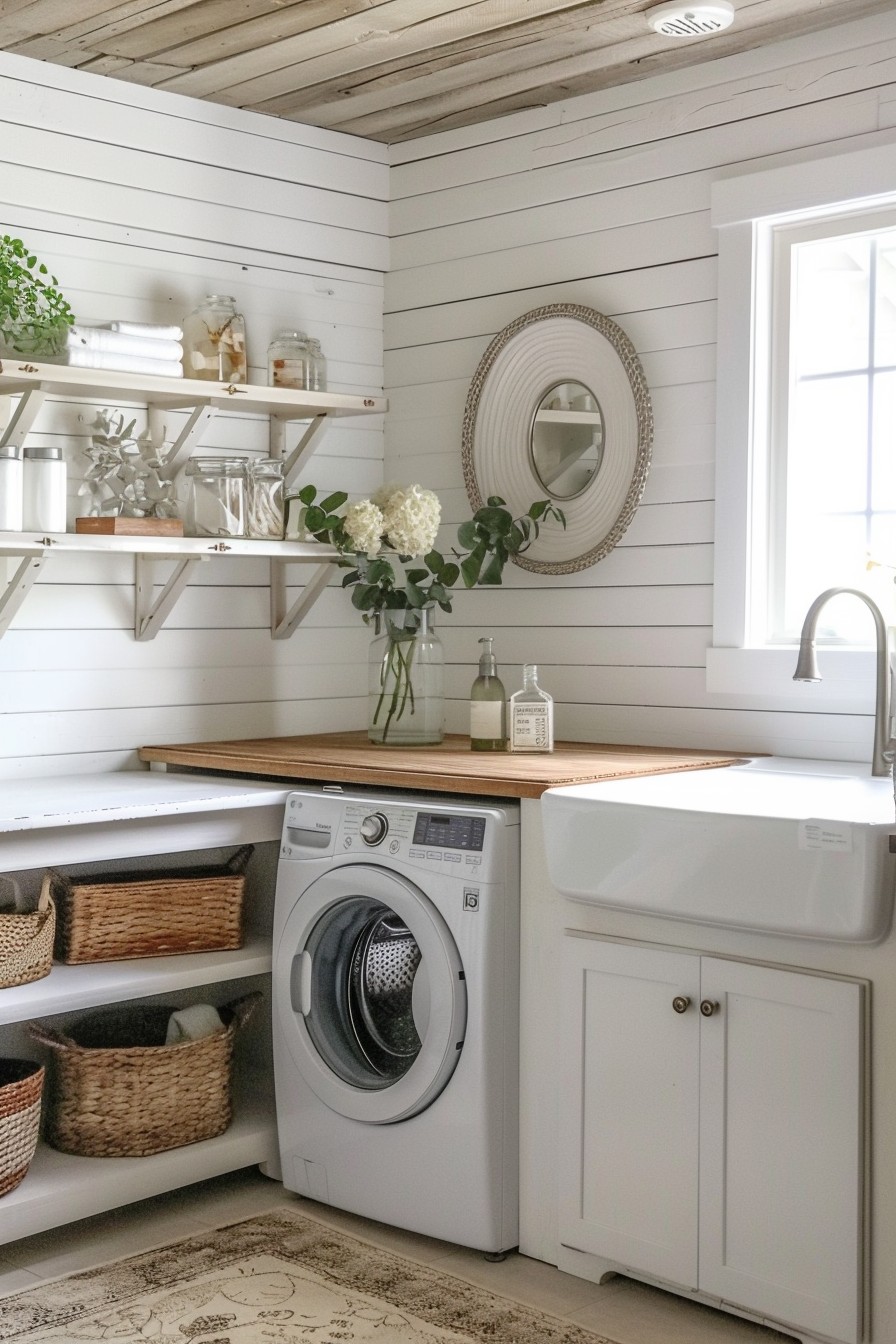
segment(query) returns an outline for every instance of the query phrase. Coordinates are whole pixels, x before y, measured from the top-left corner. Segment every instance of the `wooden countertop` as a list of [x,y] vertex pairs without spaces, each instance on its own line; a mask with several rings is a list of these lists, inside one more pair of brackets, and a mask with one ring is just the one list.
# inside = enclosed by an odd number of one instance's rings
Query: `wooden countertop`
[[673,749],[560,742],[550,754],[479,753],[471,751],[467,736],[449,735],[437,746],[401,748],[370,744],[365,731],[141,747],[140,760],[267,778],[372,785],[430,791],[509,797],[538,797],[551,786],[591,782],[598,780],[724,766],[744,758],[730,754]]

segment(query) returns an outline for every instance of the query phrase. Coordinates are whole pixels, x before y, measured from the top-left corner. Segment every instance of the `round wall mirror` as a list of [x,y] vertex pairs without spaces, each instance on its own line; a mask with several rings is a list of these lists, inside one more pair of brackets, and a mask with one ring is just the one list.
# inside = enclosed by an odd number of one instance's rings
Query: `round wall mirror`
[[535,499],[551,498],[567,517],[567,528],[547,525],[529,550],[514,561],[526,569],[549,573],[569,573],[585,568],[605,557],[628,527],[643,493],[649,468],[653,433],[652,409],[644,373],[631,341],[612,320],[582,305],[556,304],[536,309],[511,322],[489,344],[471,384],[464,413],[462,456],[465,485],[474,510],[493,494],[502,497],[515,514],[524,512]]
[[597,397],[581,382],[568,382],[555,385],[548,389],[537,405],[530,433],[529,445],[535,474],[547,495],[553,499],[565,501],[574,498],[587,488],[598,472],[603,458],[603,417]]

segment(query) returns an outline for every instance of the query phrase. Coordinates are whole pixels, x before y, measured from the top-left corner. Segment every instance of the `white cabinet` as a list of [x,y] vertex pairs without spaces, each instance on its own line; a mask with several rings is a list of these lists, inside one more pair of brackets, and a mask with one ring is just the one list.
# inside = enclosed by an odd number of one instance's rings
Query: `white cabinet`
[[[149,376],[6,361],[0,364],[0,395],[19,398],[0,439],[0,445],[23,444],[47,395],[97,399],[134,398],[146,401],[151,409],[186,409],[192,411],[166,458],[171,477],[182,471],[216,413],[238,411],[268,415],[271,429],[271,454],[283,458],[285,479],[295,477],[312,455],[322,429],[334,417],[382,414],[387,408],[383,397],[310,392],[279,388]],[[133,553],[135,557],[135,639],[153,639],[178,598],[197,564],[222,555],[268,556],[271,570],[271,630],[273,638],[286,638],[292,633],[326,585],[335,550],[315,543],[251,541],[239,538],[158,538],[0,532],[0,557],[16,557],[19,561],[0,596],[0,637],[5,632],[49,557],[75,550],[104,554]],[[286,566],[298,563],[318,566],[296,603],[286,608]],[[288,455],[283,452],[283,425],[290,421],[308,422],[297,447]],[[155,566],[163,561],[170,565],[167,579],[156,581]]]
[[1,871],[16,876],[25,890],[36,886],[45,867],[82,869],[96,861],[118,870],[137,870],[172,854],[181,865],[219,860],[212,852],[250,843],[256,846],[248,872],[244,906],[245,942],[238,950],[77,965],[54,964],[49,975],[27,985],[0,989],[0,1054],[37,1058],[40,1053],[24,1027],[31,1018],[72,1020],[72,1015],[110,1003],[161,997],[172,1004],[205,1001],[223,1005],[249,989],[261,989],[266,1000],[235,1044],[234,1121],[221,1136],[145,1158],[84,1158],[55,1151],[41,1142],[23,1183],[0,1200],[0,1244],[192,1182],[257,1163],[278,1162],[270,1051],[269,993],[273,894],[286,788],[270,784],[150,772],[130,772],[118,774],[23,780],[0,786]]
[[805,1331],[853,1344],[861,1339],[863,1267],[863,1076],[865,989],[864,983],[663,948],[566,935],[564,941],[559,1153],[560,1241],[565,1246],[598,1258],[608,1268],[628,1269]]

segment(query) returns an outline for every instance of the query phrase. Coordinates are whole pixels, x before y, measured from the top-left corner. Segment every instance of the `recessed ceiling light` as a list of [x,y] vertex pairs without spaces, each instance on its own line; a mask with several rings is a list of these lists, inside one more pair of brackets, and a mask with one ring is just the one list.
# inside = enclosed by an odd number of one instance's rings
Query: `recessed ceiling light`
[[695,4],[669,3],[660,5],[646,11],[646,17],[653,31],[668,37],[687,37],[708,35],[725,29],[733,23],[735,15],[734,5],[728,0],[702,0]]

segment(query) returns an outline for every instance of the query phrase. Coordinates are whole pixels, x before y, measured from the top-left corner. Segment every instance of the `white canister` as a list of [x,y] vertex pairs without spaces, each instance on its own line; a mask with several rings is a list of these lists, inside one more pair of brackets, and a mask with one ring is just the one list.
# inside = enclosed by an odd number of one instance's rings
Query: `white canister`
[[23,524],[23,466],[19,448],[11,445],[0,447],[0,531],[21,531]]
[[66,528],[66,465],[60,448],[48,446],[37,447],[26,446],[24,450],[23,473],[23,530],[34,529],[47,532],[64,532]]

